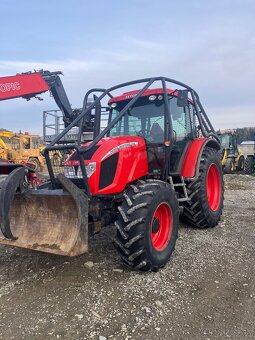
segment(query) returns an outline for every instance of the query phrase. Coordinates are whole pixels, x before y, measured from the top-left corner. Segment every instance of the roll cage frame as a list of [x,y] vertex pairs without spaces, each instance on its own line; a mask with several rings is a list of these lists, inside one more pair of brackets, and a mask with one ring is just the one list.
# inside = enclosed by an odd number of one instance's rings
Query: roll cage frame
[[[160,76],[151,78],[140,79],[120,84],[107,89],[98,88],[94,88],[90,90],[84,95],[83,106],[81,113],[44,149],[42,153],[45,157],[53,190],[57,188],[57,180],[54,175],[50,157],[50,151],[70,149],[75,149],[77,153],[84,183],[84,189],[87,194],[90,195],[84,160],[84,154],[91,149],[103,138],[107,135],[110,131],[153,83],[159,80],[162,84],[163,93],[163,98],[165,109],[166,120],[170,127],[166,129],[167,138],[170,142],[170,146],[174,143],[175,137],[173,130],[171,118],[170,107],[168,103],[167,83],[175,84],[185,89],[183,90],[177,89],[172,92],[178,91],[177,99],[184,100],[188,100],[189,93],[195,109],[195,114],[198,120],[200,130],[204,138],[212,137],[219,142],[219,139],[199,99],[197,92],[189,86],[183,83],[170,78]],[[115,97],[110,93],[124,87],[135,85],[145,83],[144,87],[132,98],[112,121],[108,125],[102,132],[99,132],[100,128],[100,120],[101,100],[107,96],[111,98]],[[89,123],[91,118],[91,110],[95,108],[95,114],[94,139],[85,147],[81,145],[81,138],[84,124]],[[58,145],[60,141],[68,132],[71,129],[78,125],[79,127],[78,140],[77,144]],[[93,93],[103,93],[98,97],[94,96],[94,102],[88,105],[88,97]],[[169,159],[171,151],[169,147],[168,158]]]

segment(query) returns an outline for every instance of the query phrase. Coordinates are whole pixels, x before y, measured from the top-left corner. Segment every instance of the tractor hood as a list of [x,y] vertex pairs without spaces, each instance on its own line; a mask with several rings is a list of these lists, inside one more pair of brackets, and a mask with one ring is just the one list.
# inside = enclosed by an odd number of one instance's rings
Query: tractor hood
[[[108,137],[101,140],[93,147],[84,154],[86,168],[90,190],[91,194],[109,194],[122,192],[125,188],[127,184],[148,174],[148,164],[145,140],[143,138],[134,136],[119,136],[117,137]],[[77,177],[79,177],[79,161],[75,151],[65,162],[65,177],[74,177],[74,171]],[[83,144],[84,148],[88,147],[90,143]]]

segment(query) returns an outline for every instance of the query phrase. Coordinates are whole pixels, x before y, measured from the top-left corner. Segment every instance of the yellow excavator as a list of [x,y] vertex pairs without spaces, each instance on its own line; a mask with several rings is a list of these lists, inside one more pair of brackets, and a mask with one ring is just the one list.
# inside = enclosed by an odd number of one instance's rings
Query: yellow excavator
[[45,163],[44,157],[40,154],[44,147],[40,141],[40,135],[31,135],[27,133],[17,133],[9,131],[3,130],[0,133],[0,158],[6,159],[12,163],[17,163],[28,162],[33,163],[35,170],[41,170]]
[[238,146],[237,143],[237,139],[236,130],[232,129],[226,129],[222,130],[218,130],[217,133],[219,138],[221,142],[221,163],[225,173],[230,174],[230,173],[234,173],[236,171],[243,171],[244,169],[244,165],[245,159],[243,154],[241,150]]

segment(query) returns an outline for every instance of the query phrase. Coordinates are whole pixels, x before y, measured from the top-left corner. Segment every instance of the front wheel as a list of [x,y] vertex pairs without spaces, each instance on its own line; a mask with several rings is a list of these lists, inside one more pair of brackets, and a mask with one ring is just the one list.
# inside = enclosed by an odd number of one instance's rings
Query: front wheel
[[187,192],[191,200],[183,203],[184,208],[183,213],[184,217],[187,221],[189,223],[199,228],[213,227],[217,225],[220,219],[222,213],[224,193],[223,181],[222,166],[215,150],[206,146],[202,154],[199,167],[199,173],[197,178],[193,181],[187,183]]
[[167,183],[157,180],[147,180],[145,181],[139,181],[128,188],[124,194],[122,204],[119,208],[119,217],[115,224],[117,230],[115,242],[119,254],[125,264],[134,269],[144,271],[157,271],[167,263],[174,249],[178,233],[179,215],[178,202],[174,192]]

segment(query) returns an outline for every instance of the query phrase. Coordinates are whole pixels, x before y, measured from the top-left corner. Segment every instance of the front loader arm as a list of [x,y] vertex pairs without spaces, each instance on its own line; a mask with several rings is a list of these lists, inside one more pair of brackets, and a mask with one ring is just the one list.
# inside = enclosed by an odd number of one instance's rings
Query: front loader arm
[[55,72],[45,71],[41,70],[40,73],[48,85],[54,99],[59,108],[63,113],[66,126],[70,124],[76,117],[76,116],[73,111],[62,82],[60,77],[58,76],[63,73],[59,71]]
[[6,145],[2,139],[1,137],[0,139],[0,149],[4,150],[8,150],[7,149]]
[[18,74],[14,76],[0,77],[0,101],[10,99],[21,97],[28,99],[49,90],[49,86],[40,73],[34,72],[36,73],[22,74]]

